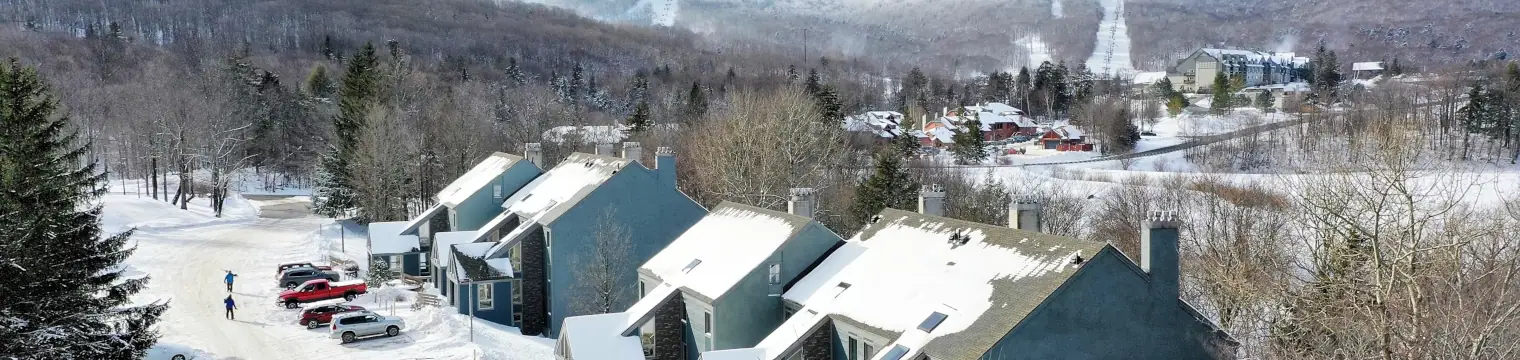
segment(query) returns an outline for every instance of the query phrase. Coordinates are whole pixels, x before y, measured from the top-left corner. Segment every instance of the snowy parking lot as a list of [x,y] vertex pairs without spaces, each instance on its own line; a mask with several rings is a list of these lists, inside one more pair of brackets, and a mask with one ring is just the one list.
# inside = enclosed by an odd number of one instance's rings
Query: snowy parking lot
[[[384,315],[402,317],[408,326],[400,336],[371,338],[344,345],[328,337],[328,327],[309,329],[297,324],[301,310],[276,306],[275,268],[277,264],[302,261],[323,262],[323,250],[338,237],[331,219],[309,216],[291,216],[291,211],[266,211],[260,216],[259,205],[288,209],[303,198],[255,197],[259,202],[237,197],[228,201],[225,217],[216,219],[206,205],[193,203],[184,211],[164,201],[117,193],[105,197],[105,231],[120,231],[134,227],[139,229],[133,236],[138,251],[127,261],[131,273],[152,276],[149,288],[135,298],[138,302],[169,301],[171,306],[159,326],[162,337],[150,360],[169,359],[178,353],[192,359],[550,359],[552,339],[521,336],[517,329],[476,320],[472,344],[470,320],[446,307],[425,307],[414,311],[410,305],[416,294],[396,289],[383,298],[375,295],[386,291],[376,289],[352,302]],[[222,300],[230,294],[237,303],[236,320],[224,319]],[[348,234],[348,253],[363,254],[363,235]],[[238,274],[233,290],[228,292],[222,280],[227,269]]]

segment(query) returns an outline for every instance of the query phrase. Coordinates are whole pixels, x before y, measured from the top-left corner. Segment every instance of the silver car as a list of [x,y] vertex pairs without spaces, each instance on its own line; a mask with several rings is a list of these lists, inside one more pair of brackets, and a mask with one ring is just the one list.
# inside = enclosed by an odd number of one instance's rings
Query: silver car
[[362,337],[382,335],[393,337],[398,335],[405,327],[405,323],[401,318],[384,316],[368,311],[362,311],[340,315],[331,322],[330,338],[341,339],[341,343],[350,343]]

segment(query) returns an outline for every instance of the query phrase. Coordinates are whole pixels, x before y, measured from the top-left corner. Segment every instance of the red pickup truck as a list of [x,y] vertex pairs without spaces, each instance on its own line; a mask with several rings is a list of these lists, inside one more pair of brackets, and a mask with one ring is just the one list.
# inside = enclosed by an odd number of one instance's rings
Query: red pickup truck
[[315,279],[307,281],[294,289],[282,291],[278,296],[278,303],[283,304],[288,308],[294,309],[299,307],[301,303],[340,298],[351,301],[359,295],[367,292],[367,285],[361,280],[334,282],[324,279]]

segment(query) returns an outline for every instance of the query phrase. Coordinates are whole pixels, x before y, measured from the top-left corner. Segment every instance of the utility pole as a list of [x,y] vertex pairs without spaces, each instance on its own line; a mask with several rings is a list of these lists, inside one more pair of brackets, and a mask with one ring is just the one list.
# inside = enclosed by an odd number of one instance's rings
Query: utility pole
[[804,27],[803,31],[804,53],[804,64],[810,63],[809,51],[808,46],[808,29]]

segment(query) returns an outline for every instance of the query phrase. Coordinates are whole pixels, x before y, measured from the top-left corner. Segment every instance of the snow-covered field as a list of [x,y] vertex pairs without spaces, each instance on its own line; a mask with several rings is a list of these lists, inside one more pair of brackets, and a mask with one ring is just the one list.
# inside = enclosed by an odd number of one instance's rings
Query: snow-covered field
[[[392,295],[379,298],[380,289],[355,301],[358,305],[403,318],[409,327],[397,338],[375,338],[344,345],[327,337],[326,328],[310,330],[296,324],[300,310],[287,310],[273,302],[278,292],[271,269],[280,263],[302,261],[322,262],[330,250],[342,246],[331,219],[312,217],[286,219],[260,218],[257,207],[287,205],[302,198],[249,201],[238,195],[228,201],[223,218],[215,218],[204,199],[196,199],[186,210],[130,192],[123,196],[120,190],[137,184],[116,182],[113,193],[104,197],[104,228],[112,232],[137,227],[133,239],[138,251],[125,262],[129,273],[151,275],[150,287],[136,297],[138,302],[169,301],[171,307],[158,327],[163,337],[149,360],[168,359],[176,353],[203,359],[552,359],[552,339],[522,336],[516,329],[478,320],[474,322],[474,343],[470,338],[470,320],[448,308],[428,307],[413,312],[410,291],[393,289]],[[362,234],[349,233],[346,249],[350,257],[364,257]],[[223,319],[222,299],[230,294],[239,305],[237,320]],[[233,292],[227,292],[221,280],[226,269],[239,274]]]

